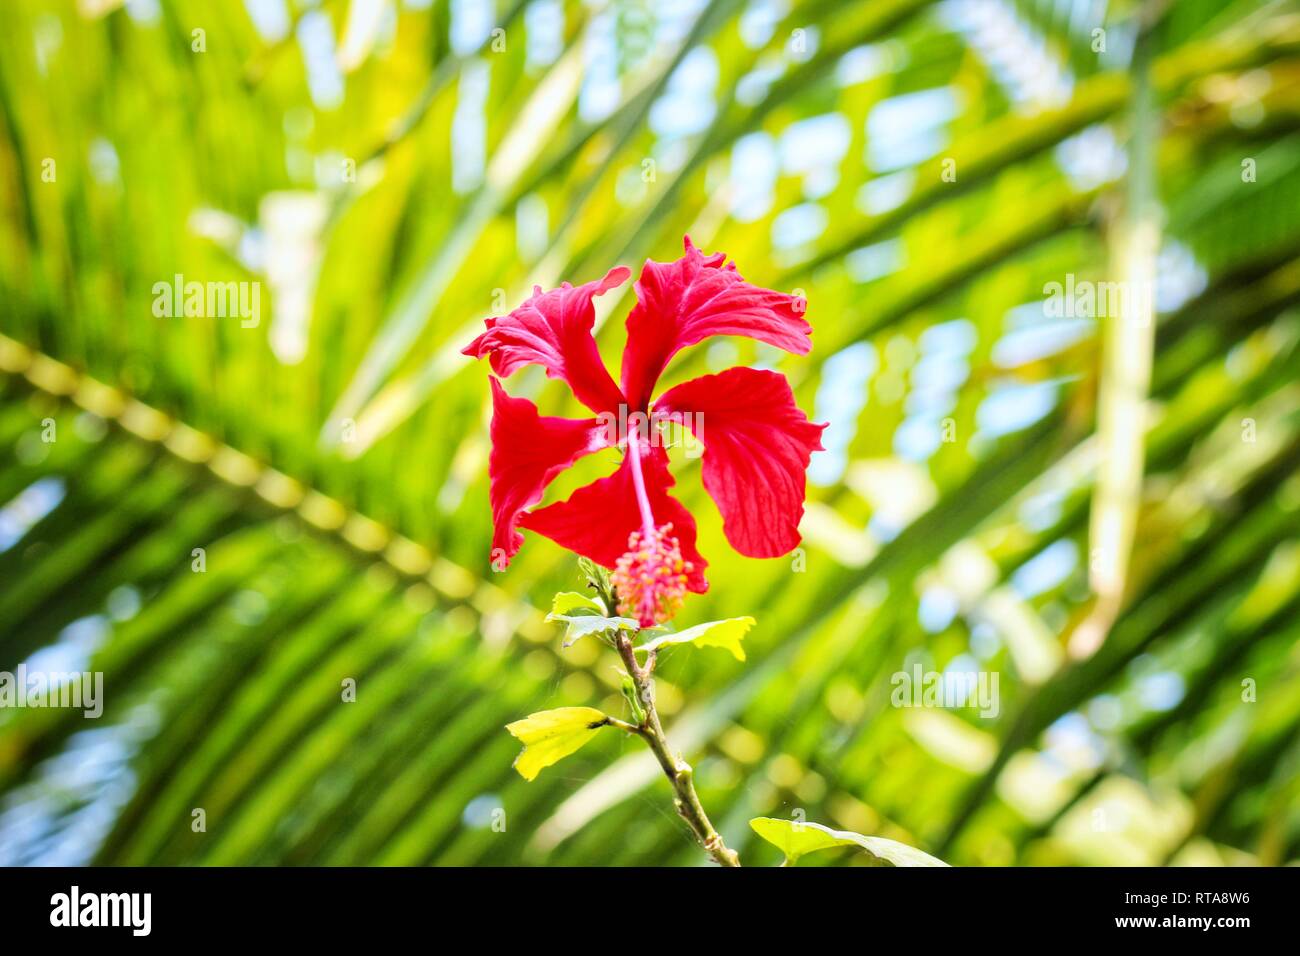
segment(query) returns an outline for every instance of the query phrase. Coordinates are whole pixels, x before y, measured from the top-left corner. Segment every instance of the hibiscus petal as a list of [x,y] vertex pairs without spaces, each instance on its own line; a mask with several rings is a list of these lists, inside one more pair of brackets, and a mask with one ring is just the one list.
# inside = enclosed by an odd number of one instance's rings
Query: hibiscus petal
[[[641,529],[642,522],[635,495],[630,459],[626,457],[615,473],[578,489],[566,500],[520,516],[519,525],[549,538],[564,547],[609,568],[627,551],[629,535]],[[693,565],[687,583],[691,592],[704,593],[708,586],[703,574],[708,562],[697,551],[695,522],[689,511],[668,493],[675,483],[668,469],[668,457],[662,448],[640,447],[647,493],[657,526],[671,522],[684,558]]]
[[489,462],[490,498],[494,521],[493,562],[501,560],[505,566],[523,544],[523,536],[516,529],[522,511],[541,500],[545,488],[554,477],[582,456],[606,446],[605,430],[595,419],[579,420],[541,416],[532,401],[510,397],[496,378],[491,378],[493,405],[491,432],[492,449]]
[[632,410],[645,409],[660,374],[678,351],[714,335],[744,335],[800,355],[811,350],[811,325],[803,318],[804,300],[745,282],[723,253],[704,256],[685,236],[685,256],[668,264],[647,260],[635,287],[638,302],[627,319],[627,343],[623,358],[621,375],[624,393]]
[[726,537],[737,551],[751,557],[776,557],[792,551],[800,541],[798,525],[804,511],[805,474],[812,452],[823,450],[819,439],[825,425],[811,423],[795,403],[788,381],[779,373],[740,367],[694,379],[667,391],[656,403],[652,417],[676,421],[692,429],[705,448],[702,461],[703,483],[722,513]]
[[526,364],[538,364],[544,367],[548,377],[567,381],[578,399],[595,412],[617,411],[624,398],[602,361],[592,334],[594,322],[593,298],[623,283],[631,273],[626,267],[616,267],[602,279],[574,287],[565,282],[560,288],[545,292],[536,286],[533,296],[519,308],[505,316],[488,318],[485,322],[487,329],[461,352],[478,359],[490,354],[492,368],[499,376],[507,377]]

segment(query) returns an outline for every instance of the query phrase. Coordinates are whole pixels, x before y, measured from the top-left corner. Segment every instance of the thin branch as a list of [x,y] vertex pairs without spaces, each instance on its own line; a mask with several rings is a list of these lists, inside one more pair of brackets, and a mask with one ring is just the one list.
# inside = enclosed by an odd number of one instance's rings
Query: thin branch
[[618,636],[618,650],[625,666],[634,683],[645,713],[644,721],[638,727],[622,721],[611,722],[645,739],[675,791],[675,805],[678,812],[690,827],[701,846],[720,866],[737,868],[741,865],[737,854],[727,846],[709,819],[701,803],[693,783],[693,768],[672,751],[659,719],[654,699],[651,671],[653,656],[644,668],[638,664],[631,639],[624,633]]

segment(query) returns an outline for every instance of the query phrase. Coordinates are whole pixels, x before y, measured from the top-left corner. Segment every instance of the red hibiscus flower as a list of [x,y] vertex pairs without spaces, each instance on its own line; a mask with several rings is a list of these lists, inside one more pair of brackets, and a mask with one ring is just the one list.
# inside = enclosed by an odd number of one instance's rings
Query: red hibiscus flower
[[[635,288],[637,303],[627,319],[627,339],[618,386],[601,361],[593,335],[593,298],[625,282],[630,270],[618,266],[600,280],[535,294],[511,314],[486,320],[487,330],[462,351],[475,358],[490,357],[493,372],[505,378],[527,364],[541,364],[548,377],[562,379],[596,418],[576,419],[541,416],[532,401],[510,397],[496,377],[491,379],[494,412],[491,425],[490,496],[494,522],[493,555],[507,564],[523,543],[521,528],[536,531],[568,549],[614,570],[621,610],[648,626],[671,617],[687,590],[704,593],[706,560],[697,552],[695,519],[669,492],[675,483],[653,422],[671,421],[690,428],[703,445],[702,482],[722,513],[726,538],[739,553],[752,557],[777,557],[797,547],[805,492],[805,471],[825,425],[813,424],[796,405],[787,379],[777,372],[740,367],[692,379],[650,401],[659,376],[678,351],[716,335],[743,335],[803,355],[812,348],[801,299],[746,283],[723,253],[704,256],[686,237],[684,257],[668,264],[647,260]],[[549,482],[581,457],[611,446],[624,450],[622,463],[614,473],[575,491],[568,500],[533,511]]]

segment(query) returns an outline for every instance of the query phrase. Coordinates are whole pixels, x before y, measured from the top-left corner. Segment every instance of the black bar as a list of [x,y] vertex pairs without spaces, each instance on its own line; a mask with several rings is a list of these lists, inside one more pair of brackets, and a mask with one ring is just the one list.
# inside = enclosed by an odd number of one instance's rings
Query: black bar
[[[260,938],[329,943],[397,938],[436,939],[474,921],[483,941],[517,938],[525,942],[563,944],[608,922],[610,929],[674,925],[684,933],[769,932],[788,922],[787,930],[812,944],[827,934],[864,944],[878,931],[902,932],[936,944],[946,935],[973,939],[1002,926],[991,938],[1056,941],[1102,938],[1184,941],[1193,936],[1228,945],[1252,932],[1276,936],[1293,924],[1300,872],[1293,869],[1011,869],[775,868],[731,871],[705,868],[668,870],[524,869],[64,869],[0,869],[0,908],[6,941],[69,936],[210,943]],[[119,914],[118,926],[54,926],[51,920],[67,922],[75,885],[81,913]],[[144,897],[103,899],[99,894],[148,894],[148,934],[143,934]]]

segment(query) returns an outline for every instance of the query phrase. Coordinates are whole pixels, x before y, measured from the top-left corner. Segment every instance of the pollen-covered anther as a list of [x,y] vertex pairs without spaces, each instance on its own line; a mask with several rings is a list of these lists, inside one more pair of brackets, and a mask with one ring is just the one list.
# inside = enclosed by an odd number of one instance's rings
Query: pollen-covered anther
[[677,537],[672,536],[672,523],[657,528],[647,536],[643,531],[632,532],[628,540],[628,551],[619,558],[611,579],[619,598],[619,613],[636,618],[642,627],[651,627],[671,619],[681,607],[688,589],[687,584],[693,563],[684,560]]

